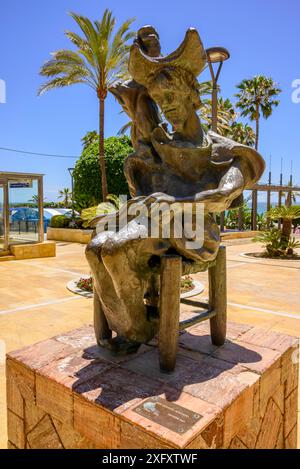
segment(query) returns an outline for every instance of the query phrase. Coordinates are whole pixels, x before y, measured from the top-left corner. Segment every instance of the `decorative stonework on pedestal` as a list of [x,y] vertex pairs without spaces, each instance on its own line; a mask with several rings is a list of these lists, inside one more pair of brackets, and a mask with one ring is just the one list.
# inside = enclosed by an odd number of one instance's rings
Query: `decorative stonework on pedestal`
[[95,346],[93,327],[82,328],[9,354],[7,360],[8,434],[10,448],[292,448],[296,448],[297,434],[297,399],[298,371],[297,356],[298,340],[275,332],[233,323],[228,324],[227,342],[220,348],[211,345],[207,322],[189,329],[180,335],[176,371],[170,375],[159,372],[156,343],[142,347],[137,354],[116,358],[107,351]]

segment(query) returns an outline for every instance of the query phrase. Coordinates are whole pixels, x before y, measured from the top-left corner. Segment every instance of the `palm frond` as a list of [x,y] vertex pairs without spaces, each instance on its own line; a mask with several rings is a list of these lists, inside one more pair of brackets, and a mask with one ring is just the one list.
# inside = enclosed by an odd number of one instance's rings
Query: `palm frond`
[[261,74],[250,79],[245,79],[237,85],[239,92],[234,95],[238,100],[236,104],[237,108],[242,109],[241,115],[244,117],[249,117],[251,121],[257,119],[257,106],[264,118],[268,118],[272,113],[273,107],[277,107],[279,104],[279,100],[274,98],[280,94],[281,90],[272,78],[266,77]]
[[52,78],[42,85],[39,90],[39,95],[51,89],[71,85],[77,83],[85,83],[90,86],[97,92],[98,96],[106,96],[108,87],[112,85],[114,81],[124,76],[124,69],[127,67],[129,47],[127,43],[135,34],[129,29],[135,19],[130,18],[121,25],[113,36],[116,21],[110,10],[106,9],[101,19],[93,22],[87,17],[71,12],[70,15],[79,27],[81,34],[70,31],[65,31],[65,34],[76,48],[76,50],[66,50],[64,49],[54,52],[52,59],[47,61],[41,68],[40,73],[43,77]]
[[300,218],[300,206],[295,205],[293,206],[286,206],[284,205],[280,207],[275,207],[270,210],[266,215],[268,218],[275,220],[283,219],[292,220],[299,218]]
[[131,128],[132,127],[132,123],[133,122],[129,121],[120,128],[117,134],[119,136],[126,134]]
[[60,88],[77,84],[81,83],[82,84],[84,83],[89,84],[87,81],[80,76],[79,76],[75,74],[74,75],[70,75],[63,77],[58,77],[51,80],[42,84],[38,90],[38,95],[40,96],[44,94],[44,93],[53,89]]

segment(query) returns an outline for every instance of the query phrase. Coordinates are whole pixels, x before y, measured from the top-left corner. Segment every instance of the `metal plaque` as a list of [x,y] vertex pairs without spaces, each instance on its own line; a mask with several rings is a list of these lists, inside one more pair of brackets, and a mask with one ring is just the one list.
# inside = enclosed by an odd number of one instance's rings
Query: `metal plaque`
[[202,415],[159,397],[150,397],[141,404],[136,407],[133,411],[144,417],[157,423],[179,434],[183,434],[195,425],[202,417]]

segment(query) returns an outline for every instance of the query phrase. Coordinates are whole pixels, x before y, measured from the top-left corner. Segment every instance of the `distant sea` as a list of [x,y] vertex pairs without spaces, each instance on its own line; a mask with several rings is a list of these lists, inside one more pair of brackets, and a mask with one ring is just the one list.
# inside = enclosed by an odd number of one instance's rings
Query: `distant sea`
[[[262,214],[266,212],[267,210],[267,202],[259,202],[258,200],[257,207],[257,212],[260,214]],[[277,202],[273,201],[271,201],[271,206],[274,207],[278,205]],[[298,205],[300,205],[300,202],[298,198],[296,201],[297,206]],[[248,206],[251,207],[251,200],[247,202]],[[284,199],[283,202],[284,204]]]

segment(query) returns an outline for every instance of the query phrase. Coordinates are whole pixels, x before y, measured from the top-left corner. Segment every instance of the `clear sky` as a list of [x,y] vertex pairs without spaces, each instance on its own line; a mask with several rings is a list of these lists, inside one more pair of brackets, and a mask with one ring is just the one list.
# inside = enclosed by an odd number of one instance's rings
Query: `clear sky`
[[[224,65],[220,80],[222,96],[232,98],[236,84],[244,78],[260,74],[271,76],[283,89],[280,106],[267,121],[262,121],[260,151],[268,162],[271,154],[274,182],[278,181],[280,169],[280,158],[284,158],[284,177],[286,181],[290,172],[290,160],[293,159],[295,182],[300,183],[300,105],[292,102],[292,82],[300,77],[299,28],[300,0],[226,0],[203,1],[199,0],[151,0],[147,2],[139,0],[112,0],[103,2],[99,0],[11,0],[0,2],[0,79],[6,81],[6,104],[0,104],[0,147],[7,147],[37,152],[78,156],[81,151],[81,138],[87,131],[97,129],[98,121],[98,111],[97,100],[92,90],[82,85],[52,91],[41,97],[35,95],[41,80],[38,73],[40,65],[49,57],[49,53],[57,49],[69,47],[69,41],[63,35],[65,29],[74,30],[73,21],[66,13],[71,10],[95,19],[101,17],[105,8],[110,7],[120,23],[129,17],[135,17],[134,30],[145,24],[153,24],[159,31],[163,53],[168,53],[174,50],[183,39],[186,29],[191,26],[197,28],[205,47],[220,45],[230,49],[231,59]],[[74,165],[76,159],[36,157],[0,151],[0,170],[45,173],[45,195],[48,201],[55,200],[59,189],[70,186],[70,179],[67,168]],[[110,95],[106,102],[106,136],[115,135],[127,118],[119,113],[121,108]],[[209,79],[207,69],[199,79]]]

